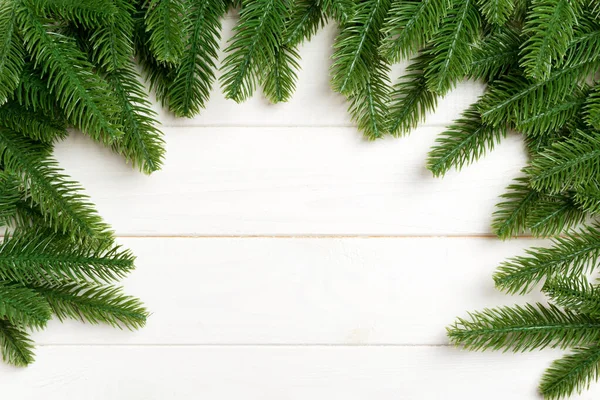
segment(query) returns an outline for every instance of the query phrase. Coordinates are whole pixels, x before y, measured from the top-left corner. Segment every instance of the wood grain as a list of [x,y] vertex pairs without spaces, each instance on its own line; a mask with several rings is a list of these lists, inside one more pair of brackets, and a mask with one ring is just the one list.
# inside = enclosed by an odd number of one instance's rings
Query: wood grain
[[228,239],[120,239],[120,242],[138,255],[138,270],[124,283],[128,291],[141,297],[153,313],[146,328],[134,333],[102,327],[91,327],[75,322],[52,325],[34,336],[39,344],[229,344],[308,345],[325,344],[348,345],[443,345],[447,343],[445,329],[457,316],[475,308],[543,300],[539,295],[509,297],[495,290],[491,276],[497,265],[507,257],[522,254],[524,246],[541,245],[539,240],[504,242],[492,239],[435,238],[337,239]]
[[[256,400],[353,399],[404,400],[477,399],[496,400],[522,400],[539,398],[536,391],[537,382],[547,364],[562,352],[549,350],[539,353],[520,354],[484,353],[466,353],[447,348],[415,347],[338,347],[326,346],[304,347],[205,346],[199,347],[130,346],[114,347],[51,346],[39,348],[39,361],[25,372],[0,365],[0,380],[3,396],[23,400],[53,399],[120,400],[142,399],[146,400],[191,399],[229,400],[234,399]],[[578,399],[593,400],[600,395],[599,386]]]
[[520,138],[512,135],[479,163],[459,173],[451,172],[444,179],[434,178],[425,168],[427,154],[441,128],[420,128],[407,138],[381,140],[373,143],[363,140],[354,128],[165,128],[168,155],[164,169],[149,177],[132,170],[117,157],[82,135],[74,134],[56,148],[57,158],[70,175],[82,183],[96,204],[101,215],[111,224],[119,235],[217,236],[222,235],[264,235],[268,236],[327,235],[489,235],[492,214],[499,197],[526,162]]

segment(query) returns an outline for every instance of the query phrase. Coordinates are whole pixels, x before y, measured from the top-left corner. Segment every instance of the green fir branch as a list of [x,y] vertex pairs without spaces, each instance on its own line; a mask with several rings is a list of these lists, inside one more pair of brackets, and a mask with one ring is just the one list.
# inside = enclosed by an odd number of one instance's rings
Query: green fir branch
[[544,284],[543,291],[550,299],[554,304],[574,311],[578,313],[589,315],[595,317],[600,316],[600,288],[589,283],[586,277],[564,277],[560,276],[549,280]]
[[511,15],[514,11],[515,7],[515,0],[478,0],[477,4],[482,14],[490,24],[501,26],[505,24]]
[[331,80],[332,86],[335,91],[345,95],[351,95],[354,91],[366,88],[374,67],[380,61],[379,52],[381,37],[380,29],[383,25],[386,14],[390,7],[390,0],[366,0],[358,4],[353,17],[344,25],[336,39],[334,46],[333,62],[331,68]]
[[[88,62],[84,53],[78,49],[74,39],[55,32],[51,31],[51,21],[42,18],[27,6],[19,7],[17,15],[20,27],[23,32],[26,48],[41,71],[69,122],[76,126],[96,140],[109,144],[122,136],[123,132],[113,122],[114,117],[118,112],[118,108],[105,81],[92,72],[94,67]],[[72,101],[75,97],[79,101]]]
[[549,347],[563,349],[575,346],[586,345],[600,340],[600,321],[587,316],[560,309],[552,305],[546,306],[540,304],[534,305],[528,304],[524,306],[503,307],[488,309],[482,311],[470,313],[468,318],[458,318],[456,322],[448,328],[448,335],[452,344],[476,351],[483,350],[499,350],[520,352]]
[[545,135],[559,130],[565,127],[576,118],[578,118],[583,108],[586,97],[589,89],[577,87],[564,98],[558,101],[539,102],[529,108],[526,108],[523,113],[518,113],[515,117],[515,126],[517,130],[528,135]]
[[384,24],[381,30],[383,37],[381,44],[381,52],[388,61],[394,63],[410,57],[416,52],[424,48],[436,32],[452,6],[452,1],[448,0],[393,0]]
[[437,105],[438,95],[428,89],[424,72],[425,68],[432,58],[426,53],[422,53],[413,59],[411,63],[407,68],[405,73],[394,86],[391,95],[391,102],[389,108],[389,116],[390,132],[395,136],[401,136],[406,134],[418,126],[419,123],[425,121],[428,112],[432,112]]
[[431,45],[428,51],[433,58],[425,70],[425,75],[429,89],[437,94],[444,95],[469,73],[469,69],[473,61],[472,46],[479,37],[481,29],[480,15],[475,5],[475,0],[464,0],[454,2],[454,6],[444,19],[439,30],[432,36]]
[[585,102],[584,111],[584,119],[587,125],[597,130],[600,130],[600,85],[595,85],[589,94],[589,95]]
[[493,215],[492,229],[497,236],[501,239],[506,239],[515,237],[527,230],[528,226],[528,219],[529,215],[539,202],[541,197],[540,193],[532,189],[529,184],[529,180],[525,177],[518,177],[508,186],[507,191],[500,197],[504,200],[496,205],[496,210]]
[[482,79],[485,81],[491,81],[499,77],[504,75],[518,64],[519,56],[519,50],[522,40],[521,33],[517,28],[510,26],[503,26],[496,29],[490,33],[474,45],[473,52],[473,60],[469,72],[470,77],[476,79]]
[[507,132],[506,127],[497,127],[491,126],[481,121],[481,117],[476,104],[472,104],[467,110],[463,112],[462,116],[456,121],[445,131],[439,135],[434,146],[428,155],[427,168],[436,176],[442,176],[453,167],[459,170],[465,166],[472,163],[494,149],[495,146],[505,137]]
[[525,77],[518,72],[513,72],[493,81],[479,103],[481,115],[483,120],[494,125],[506,124],[518,120],[522,120],[535,113],[535,109],[544,108],[540,104],[547,102],[556,104],[561,102],[571,93],[586,79],[597,63],[592,61],[567,67],[553,71],[547,79],[539,82],[535,82]]
[[575,192],[574,197],[574,201],[580,209],[587,213],[591,215],[596,216],[600,215],[600,182],[595,182],[593,183],[588,183],[586,186]]
[[0,280],[12,281],[24,284],[49,284],[60,283],[66,279],[78,281],[110,282],[123,278],[134,268],[134,258],[130,251],[124,250],[108,241],[104,241],[92,245],[78,244],[61,235],[51,233],[47,229],[33,228],[17,229],[12,236],[6,235],[0,246]]
[[541,248],[537,247],[527,250],[527,255],[512,258],[501,264],[494,276],[495,283],[498,288],[509,293],[527,293],[543,279],[559,276],[572,277],[579,277],[594,270],[600,264],[600,233],[597,226],[587,226],[576,232],[569,232],[563,237],[553,238],[553,246],[549,248]]
[[16,326],[41,329],[39,328],[43,328],[51,317],[51,311],[48,304],[43,297],[34,291],[21,285],[0,281],[0,320],[5,320]]
[[387,111],[387,106],[390,100],[391,85],[389,79],[390,67],[385,61],[381,60],[373,66],[364,87],[361,87],[348,97],[350,101],[349,111],[353,121],[357,123],[358,129],[370,140],[379,139],[389,132],[389,123]]
[[15,100],[11,100],[0,107],[0,127],[4,127],[27,136],[31,139],[40,141],[46,143],[53,143],[67,136],[67,125],[65,120],[59,117],[51,116],[44,114],[43,112],[30,110],[20,105]]
[[19,186],[19,181],[17,177],[4,171],[0,171],[0,225],[3,226],[9,225],[12,220],[17,216],[17,206],[21,199],[21,192]]
[[235,33],[226,50],[227,56],[223,62],[222,68],[223,74],[220,79],[226,98],[232,99],[237,102],[241,102],[251,97],[258,84],[262,82],[265,74],[264,66],[275,65],[277,50],[282,43],[285,32],[285,23],[289,15],[289,0],[245,0],[243,3],[239,22],[234,29]]
[[[305,41],[309,41],[326,22],[326,14],[323,5],[323,0],[294,0],[290,13],[289,18],[286,24],[286,30],[284,43],[289,46],[296,46]],[[338,3],[335,1],[330,1],[330,3]]]
[[16,21],[18,2],[15,0],[5,0],[0,3],[0,104],[3,104],[19,84],[20,78],[24,63],[25,55],[22,41],[19,34]]
[[534,189],[547,191],[551,193],[558,193],[568,189],[579,189],[596,180],[600,171],[600,132],[585,133],[580,130],[575,136],[565,141],[555,143],[548,149],[533,158],[527,171],[531,178],[531,184]]
[[141,302],[136,298],[124,295],[121,288],[106,286],[83,282],[79,283],[60,282],[56,284],[34,285],[30,286],[32,290],[44,298],[60,321],[68,319],[73,319],[94,324],[106,324],[119,328],[126,328],[132,330],[141,328],[145,325],[148,313]]
[[90,29],[97,29],[107,24],[114,22],[118,15],[119,9],[114,0],[87,0],[83,1],[77,0],[10,0],[23,3],[37,14],[46,18],[52,18],[56,16],[80,26]]
[[79,186],[62,173],[55,161],[49,157],[50,146],[32,141],[15,132],[5,129],[0,129],[0,158],[4,164],[5,170],[13,173],[21,179],[22,183],[33,200],[39,204],[48,223],[55,231],[69,235],[76,241],[109,239],[113,236],[108,227],[97,214],[93,208],[87,196],[83,194]]
[[188,12],[190,25],[188,29],[189,35],[179,64],[172,74],[172,81],[169,85],[167,97],[170,110],[174,112],[176,116],[190,118],[198,114],[206,105],[210,96],[210,92],[215,79],[215,74],[221,28],[221,18],[225,11],[223,0],[192,1]]
[[186,15],[186,6],[183,0],[149,0],[145,18],[146,22],[146,31],[150,34],[148,43],[149,49],[159,62],[174,64],[178,64],[179,59],[183,52],[185,47],[186,30],[187,24],[185,21]]
[[554,62],[562,58],[566,53],[574,34],[574,30],[580,10],[576,1],[568,0],[533,0],[527,18],[523,32],[528,38],[523,45],[521,53],[521,65],[525,70],[527,76],[537,81],[545,80],[550,74]]
[[553,362],[543,375],[539,389],[545,399],[561,399],[589,389],[591,383],[598,380],[600,376],[600,346],[594,345],[590,345],[585,347],[576,347],[572,352]]
[[111,72],[125,67],[130,63],[133,58],[134,51],[133,44],[133,38],[134,24],[133,20],[134,6],[127,0],[114,0],[110,3],[114,3],[117,7],[114,17],[109,21],[92,30],[92,34],[88,38],[91,57],[95,65],[106,71]]
[[549,237],[559,235],[569,229],[576,227],[586,220],[586,213],[582,211],[571,197],[563,194],[553,195],[548,195],[544,194],[539,197],[535,205],[529,212],[527,216],[526,225],[527,229],[536,237]]
[[300,56],[294,47],[284,45],[277,48],[272,65],[267,66],[267,70],[263,84],[263,91],[268,100],[272,103],[286,102],[290,100],[296,88],[297,72],[301,68],[299,62]]
[[350,20],[353,16],[356,10],[356,1],[352,0],[317,0],[325,12],[328,18],[332,18],[338,22],[343,24]]
[[133,64],[129,64],[120,69],[107,74],[106,78],[113,91],[121,109],[120,117],[118,123],[123,127],[125,134],[114,146],[115,150],[134,166],[146,173],[150,174],[160,169],[162,165],[165,152],[164,148],[165,144],[162,133],[157,127],[156,113],[151,108],[151,103],[147,100],[147,95]]
[[19,367],[23,367],[29,365],[34,361],[33,346],[33,342],[27,333],[13,325],[9,321],[0,319],[0,352],[2,355],[2,359],[7,363]]

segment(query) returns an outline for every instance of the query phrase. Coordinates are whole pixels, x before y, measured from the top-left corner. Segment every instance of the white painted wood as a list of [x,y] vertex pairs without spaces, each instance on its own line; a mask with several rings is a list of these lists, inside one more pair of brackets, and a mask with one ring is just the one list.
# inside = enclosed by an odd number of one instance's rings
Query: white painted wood
[[444,179],[434,178],[425,167],[427,154],[441,128],[420,128],[407,138],[367,142],[352,128],[172,128],[165,130],[168,153],[165,168],[149,178],[125,165],[121,159],[82,135],[76,134],[57,146],[56,157],[71,176],[83,184],[103,217],[111,224],[119,235],[458,235],[489,234],[492,214],[499,197],[526,161],[520,137],[509,137],[483,160],[459,173],[452,172]]
[[238,239],[129,239],[119,240],[138,255],[138,270],[124,283],[128,292],[141,297],[153,313],[146,328],[134,333],[72,322],[64,324],[53,323],[34,337],[39,344],[287,344],[402,345],[421,344],[438,345],[447,344],[445,329],[458,315],[465,316],[466,311],[491,306],[542,300],[538,293],[523,297],[509,297],[494,289],[491,275],[498,264],[507,257],[521,254],[523,246],[538,245],[544,242],[533,240],[503,242],[493,239],[434,238],[340,239],[270,239],[266,238]]
[[[344,399],[349,400],[434,400],[447,399],[526,400],[540,399],[535,389],[542,373],[552,359],[560,356],[562,352],[549,350],[532,354],[468,353],[445,347],[250,347],[147,347],[143,346],[105,347],[58,346],[38,348],[38,362],[25,372],[0,365],[0,382],[3,398],[25,400],[51,399],[72,400],[163,400],[167,399],[256,400]],[[600,386],[594,385],[593,390],[578,399],[598,399]]]
[[[299,50],[302,59],[300,63],[301,69],[298,73],[297,91],[290,102],[274,105],[269,103],[258,89],[252,98],[240,105],[231,100],[225,100],[218,80],[213,87],[211,97],[206,109],[198,116],[192,119],[177,118],[161,107],[155,101],[155,108],[165,126],[302,126],[353,126],[347,111],[348,106],[343,96],[336,94],[330,89],[329,78],[333,42],[337,31],[334,25],[330,24],[318,33],[312,41],[303,45]],[[483,85],[475,82],[465,82],[440,101],[438,110],[427,117],[427,124],[431,125],[444,126],[459,116],[465,108],[476,100],[483,90]],[[219,60],[223,60],[227,40],[231,37],[235,19],[230,17],[224,21],[223,38],[221,42]],[[406,63],[394,67],[393,82],[395,82],[405,67]]]

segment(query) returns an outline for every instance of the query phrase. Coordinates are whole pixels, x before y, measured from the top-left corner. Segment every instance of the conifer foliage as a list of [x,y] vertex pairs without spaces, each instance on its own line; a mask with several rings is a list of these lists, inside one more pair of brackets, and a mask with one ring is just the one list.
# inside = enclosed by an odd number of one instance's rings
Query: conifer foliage
[[[226,97],[240,103],[260,89],[271,102],[289,101],[297,85],[302,43],[311,39],[328,21],[338,27],[330,71],[332,89],[347,98],[351,117],[368,139],[407,134],[435,110],[438,101],[466,77],[487,83],[485,94],[438,138],[427,160],[428,167],[436,177],[468,165],[489,152],[512,131],[522,134],[531,159],[498,204],[492,229],[503,239],[526,233],[555,239],[551,248],[535,248],[502,264],[494,277],[498,288],[512,294],[524,294],[540,286],[549,303],[484,310],[458,320],[449,330],[451,342],[473,350],[494,349],[530,350],[547,347],[571,348],[570,354],[550,365],[539,387],[546,398],[561,398],[586,388],[600,371],[600,292],[592,277],[600,263],[600,226],[592,222],[600,212],[600,85],[596,81],[600,66],[600,8],[594,0],[88,0],[0,0],[0,222],[11,229],[0,246],[0,349],[5,360],[21,366],[33,360],[28,329],[41,329],[52,315],[133,328],[142,327],[146,314],[141,304],[112,285],[132,269],[133,255],[114,244],[111,232],[77,184],[67,178],[51,157],[53,144],[66,136],[67,128],[74,127],[112,149],[147,174],[160,168],[163,156],[163,140],[136,67],[135,61],[160,102],[178,116],[191,118],[203,110],[217,81]],[[237,23],[219,61],[223,17],[234,7]],[[404,75],[394,83],[389,76],[392,65],[407,61]]]
[[0,245],[0,354],[4,361],[17,366],[26,366],[34,360],[31,330],[41,330],[54,315],[59,319],[73,318],[94,324],[103,323],[122,328],[137,329],[145,324],[147,313],[140,301],[123,293],[116,283],[134,268],[134,255],[116,244],[111,229],[101,218],[79,185],[66,176],[52,157],[52,149],[55,142],[64,138],[69,127],[77,128],[95,140],[114,149],[134,165],[149,174],[160,167],[163,155],[162,135],[157,129],[143,85],[139,81],[133,62],[134,8],[122,0],[96,0],[81,2],[58,0],[1,0],[0,5],[0,225],[6,233]]

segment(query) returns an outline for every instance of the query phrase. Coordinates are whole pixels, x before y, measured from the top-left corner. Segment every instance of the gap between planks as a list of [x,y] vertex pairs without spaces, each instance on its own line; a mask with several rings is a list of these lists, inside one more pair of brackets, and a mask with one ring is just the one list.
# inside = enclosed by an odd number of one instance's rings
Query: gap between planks
[[[401,234],[396,235],[342,234],[277,234],[273,235],[263,234],[254,234],[232,235],[227,234],[221,235],[207,234],[189,235],[179,235],[175,234],[169,235],[159,235],[149,234],[145,235],[133,234],[116,234],[115,238],[134,239],[396,239],[419,239],[436,238],[459,239],[496,239],[501,240],[495,234],[475,234],[471,235],[459,234],[423,234],[419,235]],[[522,235],[514,238],[503,240],[505,241],[519,239],[539,240],[544,238],[537,237],[530,235]]]
[[109,347],[132,348],[148,347],[161,348],[171,347],[176,348],[272,348],[319,347],[328,348],[348,348],[381,347],[406,348],[454,348],[461,349],[451,344],[417,344],[408,343],[404,344],[386,343],[362,344],[358,343],[354,344],[334,343],[293,343],[289,344],[283,343],[225,343],[221,344],[217,343],[180,344],[158,343],[149,343],[129,344],[117,343],[113,344],[107,343],[59,343],[57,344],[36,344],[36,347],[54,348],[77,347]]
[[[243,128],[288,129],[295,129],[293,128],[304,129],[310,128],[317,129],[341,129],[339,128],[347,129],[354,128],[359,135],[363,135],[358,129],[356,125],[350,124],[317,125],[305,125],[299,124],[285,125],[281,124],[277,125],[243,124],[185,124],[175,125],[159,124],[159,128],[169,129],[192,128]],[[454,121],[449,121],[446,123],[428,123],[420,125],[418,128],[446,128]],[[394,138],[398,140],[402,138]]]

